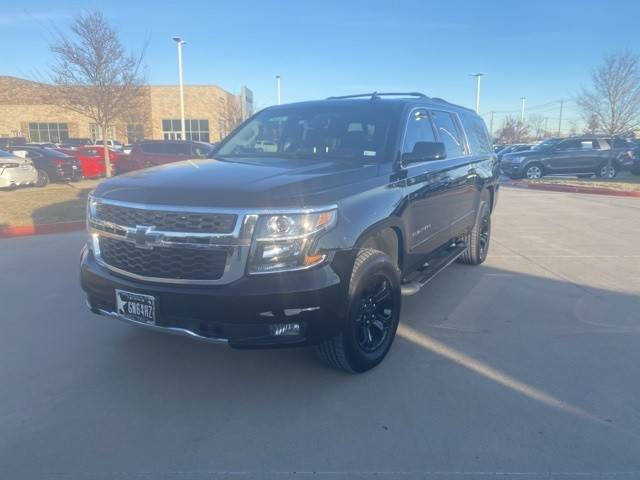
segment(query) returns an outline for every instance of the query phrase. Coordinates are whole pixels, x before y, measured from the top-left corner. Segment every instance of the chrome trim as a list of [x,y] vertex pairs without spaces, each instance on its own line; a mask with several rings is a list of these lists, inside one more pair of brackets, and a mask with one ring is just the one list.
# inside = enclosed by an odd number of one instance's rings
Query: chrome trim
[[[137,228],[124,226],[91,217],[91,213],[96,210],[88,207],[87,228],[90,235],[93,253],[98,264],[120,275],[142,281],[154,283],[192,285],[218,285],[227,284],[237,280],[245,275],[254,236],[260,215],[291,214],[308,214],[337,209],[337,205],[294,209],[266,209],[262,208],[250,209],[240,209],[205,207],[195,207],[153,204],[140,204],[106,199],[90,196],[88,206],[92,202],[108,204],[128,208],[162,212],[207,213],[228,213],[236,215],[236,223],[233,232],[224,234],[193,232],[175,232],[151,229],[147,231],[149,237],[141,248],[227,249],[227,261],[223,275],[218,280],[202,280],[149,277],[133,273],[110,265],[102,259],[99,244],[99,235],[136,244],[135,235]],[[210,239],[209,243],[174,241],[186,238]],[[311,268],[316,265],[299,268],[301,269]],[[267,274],[275,272],[259,272]]]
[[143,204],[107,199],[93,196],[89,198],[100,202],[124,207],[151,210],[175,212],[202,213],[226,213],[235,214],[239,216],[254,214],[260,215],[273,214],[314,213],[339,208],[335,204],[326,206],[316,207],[286,208],[246,208],[212,207],[182,206],[159,204]]
[[108,316],[122,321],[128,324],[160,332],[184,336],[196,339],[210,343],[228,343],[228,339],[213,337],[206,337],[187,329],[176,327],[167,327],[149,324],[137,321],[109,310],[98,308],[97,311],[100,315]]

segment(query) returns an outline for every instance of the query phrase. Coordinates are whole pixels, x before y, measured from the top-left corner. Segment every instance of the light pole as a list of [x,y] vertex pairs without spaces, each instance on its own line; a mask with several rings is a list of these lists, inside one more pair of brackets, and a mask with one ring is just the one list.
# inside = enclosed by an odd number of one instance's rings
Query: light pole
[[473,73],[469,75],[476,78],[476,104],[475,109],[476,113],[479,113],[480,105],[480,93],[481,77],[485,75],[484,73],[479,72],[477,73]]
[[186,42],[180,37],[173,37],[173,40],[177,43],[178,57],[179,85],[180,95],[181,122],[181,139],[186,141],[185,115],[184,104],[184,94],[183,77],[182,54],[182,47]]
[[280,75],[276,75],[276,79],[277,95],[277,104],[280,105],[281,103],[282,98],[281,97],[281,77]]
[[524,123],[525,113],[525,106],[526,98],[527,97],[523,96],[519,99],[521,99],[521,117],[520,119],[521,123]]

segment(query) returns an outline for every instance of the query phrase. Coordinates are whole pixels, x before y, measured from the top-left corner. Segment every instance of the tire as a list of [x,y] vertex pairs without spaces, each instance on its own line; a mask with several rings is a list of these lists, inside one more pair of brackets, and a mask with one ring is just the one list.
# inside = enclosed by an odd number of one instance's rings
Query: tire
[[50,182],[50,180],[49,176],[46,171],[42,170],[37,170],[38,177],[35,185],[38,187],[43,187],[47,186]]
[[377,250],[368,248],[359,251],[352,270],[347,300],[348,306],[341,333],[317,346],[316,351],[320,359],[329,366],[352,373],[362,373],[378,365],[386,356],[394,340],[399,320],[401,303],[400,272],[389,256]]
[[610,169],[608,173],[607,170],[608,164],[603,164],[596,173],[597,178],[615,178],[618,172],[618,168],[616,164],[614,163],[613,162]]
[[524,179],[533,180],[542,178],[544,175],[544,171],[543,166],[539,163],[532,163],[527,165],[523,171],[522,175]]
[[467,246],[464,252],[459,258],[460,262],[469,265],[478,265],[484,262],[487,256],[490,244],[491,230],[491,214],[489,204],[485,201],[481,201],[477,218],[471,232],[464,237]]

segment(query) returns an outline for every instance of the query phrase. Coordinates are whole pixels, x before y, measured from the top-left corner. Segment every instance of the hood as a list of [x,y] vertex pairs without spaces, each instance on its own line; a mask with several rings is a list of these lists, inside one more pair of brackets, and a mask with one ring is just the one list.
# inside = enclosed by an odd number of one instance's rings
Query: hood
[[377,176],[378,165],[364,165],[326,160],[320,161],[274,158],[235,158],[231,160],[214,159],[187,160],[138,171],[113,178],[99,184],[94,193],[97,197],[137,203],[242,208],[318,206],[332,203],[345,196],[344,189],[348,189],[349,185]]

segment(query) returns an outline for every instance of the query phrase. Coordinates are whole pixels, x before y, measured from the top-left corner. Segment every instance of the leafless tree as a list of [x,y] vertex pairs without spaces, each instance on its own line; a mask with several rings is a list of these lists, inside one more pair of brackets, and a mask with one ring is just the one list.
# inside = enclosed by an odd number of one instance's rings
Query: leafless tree
[[528,126],[518,119],[514,117],[505,117],[502,127],[498,131],[496,136],[498,140],[498,143],[505,144],[521,143],[527,140],[529,136],[529,131]]
[[598,118],[595,114],[591,114],[586,120],[586,123],[584,131],[587,134],[593,135],[598,133],[601,131],[600,124],[598,120]]
[[145,48],[137,52],[127,52],[120,41],[117,32],[108,22],[102,12],[96,10],[79,14],[72,23],[69,35],[56,30],[50,49],[55,57],[55,63],[51,66],[53,83],[56,85],[54,102],[63,107],[81,114],[92,120],[102,132],[107,177],[111,175],[111,164],[106,140],[107,134],[115,121],[128,115],[134,110],[142,108],[146,83],[142,65]]
[[221,105],[219,119],[219,126],[221,139],[227,135],[243,121],[242,114],[242,110],[239,97],[234,95],[228,95],[225,97],[221,98]]
[[546,127],[549,120],[545,117],[537,114],[529,115],[529,126],[535,139],[540,140],[546,136]]
[[[602,131],[611,138],[628,133],[640,127],[640,57],[629,50],[621,52],[605,56],[600,66],[592,71],[590,88],[583,88],[577,97],[577,103],[585,119],[595,116]],[[611,149],[608,165],[610,171],[613,155],[613,149]]]

